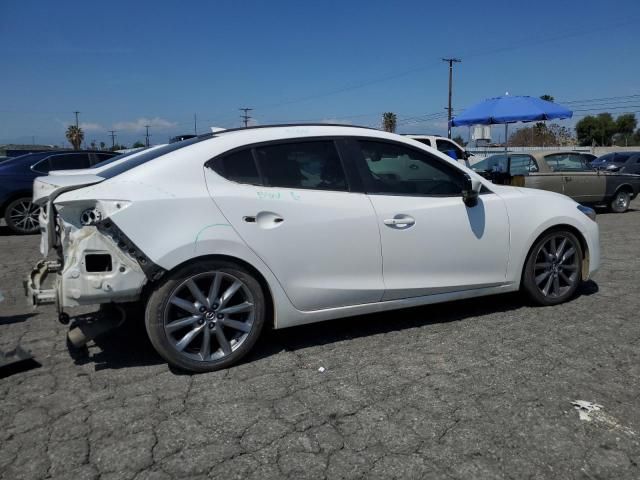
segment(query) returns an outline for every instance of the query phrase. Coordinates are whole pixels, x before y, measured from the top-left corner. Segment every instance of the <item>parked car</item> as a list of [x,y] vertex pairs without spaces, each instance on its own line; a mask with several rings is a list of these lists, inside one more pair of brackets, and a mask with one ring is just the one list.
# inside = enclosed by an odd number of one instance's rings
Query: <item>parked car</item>
[[467,151],[456,142],[448,138],[434,135],[406,134],[403,136],[405,136],[431,147],[449,156],[455,160],[461,161],[468,166],[467,160],[474,154]]
[[[27,293],[35,304],[56,298],[62,321],[68,322],[68,309],[85,305],[143,303],[147,333],[157,351],[171,364],[191,371],[209,371],[233,365],[251,349],[264,327],[279,328],[362,314],[513,291],[522,288],[537,304],[554,305],[572,298],[581,280],[587,279],[599,266],[599,234],[594,211],[564,196],[542,191],[495,185],[449,157],[415,140],[378,130],[347,126],[297,125],[246,128],[213,133],[132,156],[95,174],[39,177],[34,184],[34,202],[43,207],[41,251],[45,257],[54,248],[59,260],[38,263],[26,283]],[[41,289],[45,276],[57,271],[55,289]],[[79,346],[88,339],[74,334],[72,342]]]
[[28,154],[13,158],[0,163],[0,217],[4,218],[9,229],[14,233],[23,234],[34,233],[38,231],[38,207],[32,204],[32,189],[34,179],[51,171],[56,170],[88,168],[117,154],[111,152],[97,151],[48,151]]
[[601,169],[607,171],[634,174],[640,174],[640,152],[634,151],[629,152],[615,152],[603,155],[592,161],[590,166],[595,169]]
[[640,176],[593,169],[579,152],[537,152],[531,153],[508,154],[510,162],[505,154],[494,155],[474,164],[472,169],[497,183],[508,183],[561,193],[582,204],[606,205],[614,212],[621,213],[627,210],[632,199],[636,197],[640,191]]

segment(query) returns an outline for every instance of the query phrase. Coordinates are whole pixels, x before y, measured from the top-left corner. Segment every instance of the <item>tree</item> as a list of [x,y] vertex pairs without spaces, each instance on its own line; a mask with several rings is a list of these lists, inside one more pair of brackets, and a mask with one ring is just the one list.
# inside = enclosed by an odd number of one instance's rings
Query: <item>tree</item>
[[555,99],[552,95],[546,94],[540,96],[540,99],[551,102],[554,102],[555,100]]
[[596,144],[603,146],[611,145],[613,136],[617,131],[618,126],[610,113],[601,113],[596,116],[589,115],[585,117],[576,124],[576,132],[579,143],[585,146]]
[[126,145],[114,144],[110,149],[111,151],[124,150],[128,148]]
[[91,149],[95,150],[96,149],[97,149],[96,141],[94,140],[92,140],[90,144]]
[[385,112],[383,115],[383,131],[394,133],[396,131],[397,123],[397,117],[395,113],[389,112]]
[[575,139],[570,129],[555,123],[548,125],[542,122],[538,122],[530,127],[523,127],[512,133],[509,138],[509,143],[514,146],[525,146],[532,147],[549,146],[553,145],[558,146],[574,145]]
[[105,142],[103,141],[101,141],[99,145],[100,145],[100,150],[105,150],[106,146]]
[[75,150],[79,150],[82,143],[84,139],[84,133],[81,128],[74,126],[76,125],[72,125],[67,128],[66,134],[66,138],[71,144]]
[[464,140],[461,135],[456,135],[452,140],[461,146],[466,146],[466,142]]
[[145,147],[145,144],[140,141],[136,141],[132,146],[132,148],[140,148]]
[[628,114],[619,115],[616,120],[616,134],[617,140],[621,145],[628,146],[630,138],[633,144],[633,133],[637,126],[637,121],[634,114],[630,113]]

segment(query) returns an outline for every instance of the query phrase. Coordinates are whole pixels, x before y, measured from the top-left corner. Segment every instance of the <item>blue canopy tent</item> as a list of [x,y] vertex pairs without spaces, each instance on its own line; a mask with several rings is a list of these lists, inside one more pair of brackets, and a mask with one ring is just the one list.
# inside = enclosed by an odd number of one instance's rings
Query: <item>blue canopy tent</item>
[[507,154],[508,144],[508,123],[541,121],[570,118],[574,115],[572,111],[558,104],[535,97],[525,96],[511,96],[507,95],[488,99],[474,105],[451,120],[451,126],[487,125],[500,124],[505,124],[505,154]]

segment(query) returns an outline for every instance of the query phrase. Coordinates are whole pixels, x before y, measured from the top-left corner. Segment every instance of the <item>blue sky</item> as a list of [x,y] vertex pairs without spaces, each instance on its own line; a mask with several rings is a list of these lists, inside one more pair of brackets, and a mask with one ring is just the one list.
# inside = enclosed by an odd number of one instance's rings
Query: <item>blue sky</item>
[[[4,0],[0,3],[0,55],[4,66],[0,81],[0,143],[17,142],[62,143],[66,126],[73,122],[73,111],[78,110],[88,140],[111,142],[107,130],[117,129],[117,141],[127,143],[144,138],[144,124],[151,124],[152,142],[165,142],[169,135],[193,132],[193,113],[197,113],[200,132],[211,126],[240,126],[239,107],[252,107],[257,124],[294,121],[335,121],[378,126],[382,111],[393,111],[399,116],[400,132],[445,132],[447,120],[424,115],[443,111],[447,101],[447,67],[440,59],[445,56],[460,56],[464,61],[455,67],[454,108],[461,109],[483,98],[509,93],[531,95],[550,93],[559,101],[617,97],[640,94],[640,29],[640,1],[473,1],[437,2],[417,1],[229,1],[99,2]],[[640,110],[633,101],[617,105],[616,113]],[[590,104],[606,110],[610,103]]]

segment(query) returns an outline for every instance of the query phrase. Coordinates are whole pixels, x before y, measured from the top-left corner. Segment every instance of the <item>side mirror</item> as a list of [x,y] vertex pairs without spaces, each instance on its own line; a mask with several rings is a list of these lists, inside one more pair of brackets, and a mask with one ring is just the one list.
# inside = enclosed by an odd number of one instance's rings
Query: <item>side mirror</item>
[[468,151],[464,151],[464,159],[468,159],[467,160],[471,157],[475,155],[474,154]]
[[476,206],[478,202],[479,193],[482,187],[482,183],[478,180],[473,178],[469,175],[465,174],[464,180],[464,184],[462,194],[462,198],[465,205],[470,208]]
[[612,172],[616,172],[620,170],[620,166],[613,164],[611,164],[606,167],[606,170]]

